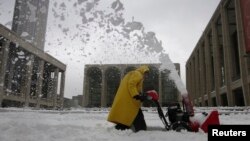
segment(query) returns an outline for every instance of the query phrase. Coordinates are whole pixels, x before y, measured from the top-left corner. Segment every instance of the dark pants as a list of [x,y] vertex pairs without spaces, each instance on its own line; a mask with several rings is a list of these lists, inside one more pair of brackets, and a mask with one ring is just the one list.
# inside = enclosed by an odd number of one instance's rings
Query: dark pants
[[116,124],[115,128],[118,130],[123,130],[131,128],[127,126],[119,123],[117,124]]
[[[138,113],[135,119],[132,124],[132,130],[135,132],[137,132],[141,130],[146,130],[147,128],[146,123],[144,117],[144,116],[141,109],[139,109]],[[131,128],[127,126],[119,123],[114,127],[118,130],[123,130]]]
[[134,127],[134,131],[137,132],[141,130],[146,130],[147,128],[146,123],[144,117],[144,116],[141,109],[139,109],[139,111],[132,125]]

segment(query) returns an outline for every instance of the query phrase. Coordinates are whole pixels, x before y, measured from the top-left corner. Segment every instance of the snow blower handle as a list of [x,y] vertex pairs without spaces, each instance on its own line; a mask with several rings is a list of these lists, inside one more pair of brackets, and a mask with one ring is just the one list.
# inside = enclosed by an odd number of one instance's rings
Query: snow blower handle
[[151,100],[156,104],[157,108],[158,114],[165,127],[166,130],[169,130],[170,128],[170,127],[167,121],[160,105],[158,101],[159,100],[159,96],[157,92],[154,90],[150,90],[146,92],[147,98],[149,100]]

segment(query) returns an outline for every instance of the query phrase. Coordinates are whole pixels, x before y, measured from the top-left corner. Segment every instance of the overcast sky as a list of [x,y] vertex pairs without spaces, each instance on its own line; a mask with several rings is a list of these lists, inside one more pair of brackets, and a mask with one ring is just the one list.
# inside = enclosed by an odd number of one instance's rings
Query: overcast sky
[[142,22],[147,30],[155,32],[158,39],[162,41],[163,46],[173,62],[180,63],[182,70],[182,76],[184,76],[185,66],[186,61],[190,55],[195,46],[203,32],[216,8],[220,0],[120,0],[124,3],[125,11],[125,17],[128,19],[133,16],[135,20]]
[[[168,54],[173,63],[180,63],[181,67],[181,77],[184,83],[186,83],[185,74],[185,65],[186,61],[190,55],[195,46],[203,32],[216,8],[220,0],[120,0],[124,5],[124,16],[128,22],[132,20],[141,22],[144,26],[146,31],[151,31],[155,32],[158,39],[162,41],[163,46],[165,50]],[[12,20],[14,0],[0,0],[0,23],[9,27],[10,27],[10,21]],[[66,83],[65,96],[70,98],[75,95],[82,94],[82,79],[78,84],[78,88],[74,88],[70,85],[73,81],[77,79],[77,76],[74,77],[66,78]],[[71,67],[66,69],[69,70],[80,69]],[[55,1],[59,3],[64,1]],[[81,72],[79,75],[83,75]],[[67,87],[72,87],[70,89]]]

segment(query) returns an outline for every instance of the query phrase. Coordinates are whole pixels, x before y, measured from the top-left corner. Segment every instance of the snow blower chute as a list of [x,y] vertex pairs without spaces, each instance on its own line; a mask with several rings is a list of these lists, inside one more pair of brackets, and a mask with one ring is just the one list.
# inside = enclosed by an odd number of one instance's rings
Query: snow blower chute
[[[193,106],[189,99],[188,95],[186,95],[182,96],[182,101],[183,105],[182,109],[179,103],[173,103],[168,106],[166,115],[164,114],[162,109],[158,101],[160,96],[158,94],[155,90],[151,90],[146,92],[147,99],[152,101],[156,104],[157,108],[158,114],[164,125],[166,130],[173,130],[178,131],[185,130],[195,132],[199,131],[199,129],[202,129],[206,134],[208,130],[208,125],[218,125],[220,124],[219,119],[219,115],[217,110],[212,110],[210,113],[206,113],[194,114]],[[168,121],[167,121],[165,117],[168,117]]]

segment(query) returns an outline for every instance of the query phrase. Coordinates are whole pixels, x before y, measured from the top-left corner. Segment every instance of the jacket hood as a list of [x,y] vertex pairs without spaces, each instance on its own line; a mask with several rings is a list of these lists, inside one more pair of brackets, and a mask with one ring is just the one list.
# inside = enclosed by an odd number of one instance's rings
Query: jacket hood
[[147,71],[149,71],[149,67],[147,65],[143,65],[139,67],[137,69],[135,69],[143,74]]

